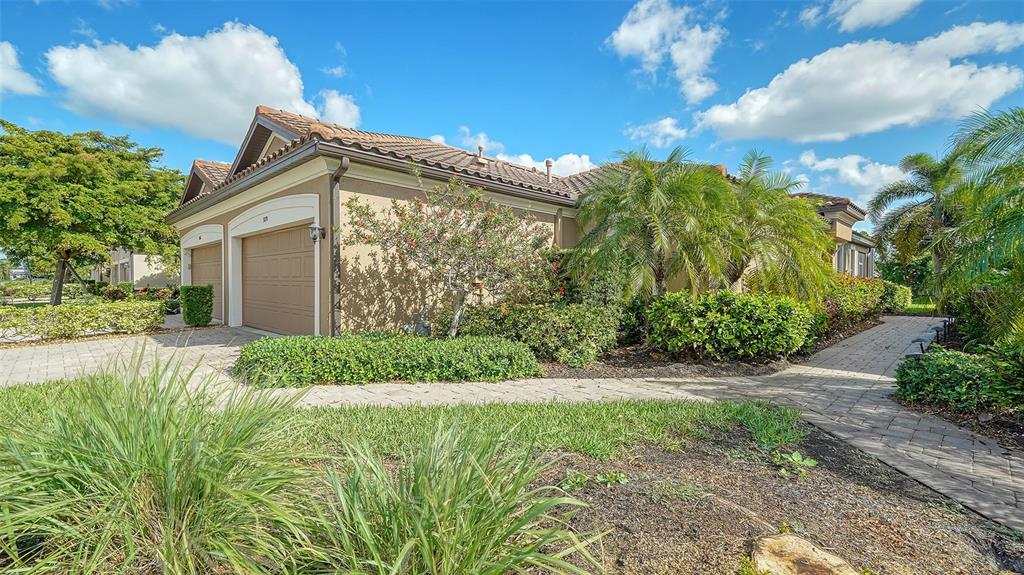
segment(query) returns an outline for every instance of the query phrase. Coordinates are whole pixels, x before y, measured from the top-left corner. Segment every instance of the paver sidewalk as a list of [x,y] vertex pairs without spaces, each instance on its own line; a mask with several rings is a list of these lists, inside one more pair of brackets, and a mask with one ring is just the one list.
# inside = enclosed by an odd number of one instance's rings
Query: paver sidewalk
[[[429,384],[381,384],[358,386],[315,386],[305,391],[300,404],[307,406],[436,404],[501,402],[594,401],[625,399],[763,399],[798,408],[809,421],[953,499],[1004,525],[1024,530],[1024,453],[1000,448],[998,444],[938,418],[914,412],[892,401],[894,369],[905,354],[919,349],[916,339],[930,340],[941,321],[919,317],[886,317],[883,324],[843,341],[812,356],[806,362],[770,376],[739,378],[649,379],[540,379],[493,383]],[[187,365],[200,362],[199,373],[231,383],[226,373],[237,357],[238,347],[263,335],[249,330],[224,327],[135,337],[91,340],[61,344],[0,349],[0,385],[40,382],[79,375],[107,367],[140,344],[162,357],[180,356]],[[284,394],[295,394],[296,390],[278,390]]]

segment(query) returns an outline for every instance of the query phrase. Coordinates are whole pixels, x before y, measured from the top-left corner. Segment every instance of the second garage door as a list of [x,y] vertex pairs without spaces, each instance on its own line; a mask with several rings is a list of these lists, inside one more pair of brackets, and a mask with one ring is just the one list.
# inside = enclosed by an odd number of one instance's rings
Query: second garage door
[[214,319],[223,321],[222,290],[222,250],[221,243],[219,243],[191,249],[191,284],[196,285],[204,285],[208,284],[213,286],[213,306],[212,315]]
[[306,225],[244,238],[242,246],[242,285],[243,315],[242,320],[245,325],[283,334],[312,334],[314,330],[314,249]]

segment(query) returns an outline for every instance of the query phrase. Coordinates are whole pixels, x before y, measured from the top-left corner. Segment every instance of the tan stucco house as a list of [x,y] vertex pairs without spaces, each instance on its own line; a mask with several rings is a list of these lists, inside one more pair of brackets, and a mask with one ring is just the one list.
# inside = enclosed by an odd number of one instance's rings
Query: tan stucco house
[[109,264],[104,264],[94,267],[91,272],[91,280],[103,281],[113,284],[125,282],[132,282],[134,289],[151,288],[159,288],[178,283],[178,278],[167,273],[161,257],[148,255],[121,248],[117,248],[109,252],[110,260]]
[[[348,329],[387,329],[405,326],[413,315],[438,303],[438,295],[396,263],[393,257],[362,246],[342,246],[348,220],[343,204],[354,195],[379,207],[421,194],[423,189],[456,177],[486,193],[494,201],[529,214],[551,229],[554,246],[572,248],[577,242],[576,199],[597,177],[596,169],[562,178],[552,173],[549,159],[546,171],[526,167],[426,139],[349,129],[278,109],[260,106],[232,163],[195,160],[179,206],[166,215],[181,237],[181,284],[211,284],[214,288],[214,318],[230,326],[247,326],[276,333],[326,335]],[[821,213],[831,224],[837,244],[836,267],[848,273],[873,274],[873,260],[846,255],[845,249],[871,251],[870,240],[856,235],[851,228],[865,213],[847,199],[822,196]]]
[[[432,296],[386,256],[360,246],[342,246],[335,230],[347,223],[343,205],[354,193],[382,208],[394,198],[412,198],[424,188],[456,177],[482,190],[494,201],[528,213],[551,228],[555,245],[568,248],[576,244],[575,201],[582,179],[562,178],[551,173],[525,167],[424,139],[350,129],[260,105],[232,164],[196,160],[192,166],[180,205],[166,216],[181,236],[182,283],[214,285],[214,318],[232,326],[248,326],[277,333],[298,334],[331,334],[343,329],[380,329],[400,327]],[[412,175],[413,166],[419,171],[422,182]]]
[[830,225],[830,234],[836,243],[836,249],[833,256],[834,269],[839,272],[858,277],[875,277],[876,256],[875,243],[870,237],[853,229],[854,225],[866,218],[866,211],[858,206],[848,198],[814,193],[799,193],[795,196],[817,200],[819,204],[818,212]]

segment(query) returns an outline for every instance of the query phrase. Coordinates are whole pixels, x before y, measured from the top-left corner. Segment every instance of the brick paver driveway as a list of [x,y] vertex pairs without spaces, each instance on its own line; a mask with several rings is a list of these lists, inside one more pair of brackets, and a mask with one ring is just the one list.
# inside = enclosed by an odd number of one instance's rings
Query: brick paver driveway
[[[1024,454],[1001,448],[996,442],[963,430],[948,422],[904,408],[889,398],[894,389],[892,375],[904,354],[918,350],[917,338],[930,340],[938,320],[918,317],[886,317],[883,324],[815,354],[803,363],[771,376],[740,378],[658,379],[607,379],[587,380],[541,379],[496,383],[430,384],[380,384],[360,386],[316,386],[306,391],[301,400],[303,405],[378,405],[561,401],[592,401],[616,399],[764,399],[797,408],[809,421],[983,515],[1011,527],[1024,530]],[[199,330],[41,346],[0,349],[0,385],[40,382],[88,373],[113,364],[118,356],[145,342],[146,350],[165,356],[178,353],[188,365],[202,360],[199,371],[229,382],[226,372],[237,356],[238,346],[262,336],[257,332],[234,328],[210,328]]]

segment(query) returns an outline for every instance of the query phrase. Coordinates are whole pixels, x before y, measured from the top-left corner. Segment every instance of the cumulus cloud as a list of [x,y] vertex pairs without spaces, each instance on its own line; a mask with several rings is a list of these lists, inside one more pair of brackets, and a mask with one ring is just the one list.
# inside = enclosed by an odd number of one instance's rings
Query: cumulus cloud
[[818,158],[813,150],[806,150],[801,155],[799,159],[801,165],[815,172],[824,172],[838,181],[853,187],[856,193],[855,201],[863,207],[876,191],[886,185],[904,179],[905,175],[898,166],[876,162],[857,154],[853,154],[831,158]]
[[23,70],[19,61],[17,51],[10,42],[0,41],[0,94],[9,93],[23,95],[37,95],[42,93],[42,89],[34,78]]
[[443,144],[447,143],[446,142],[446,137],[440,134],[431,135],[428,139],[433,142]]
[[[264,104],[312,116],[322,115],[314,105],[304,98],[302,78],[298,69],[287,57],[276,38],[253,26],[230,22],[201,36],[185,36],[175,33],[163,37],[156,45],[131,47],[116,42],[51,48],[46,55],[51,76],[66,89],[66,106],[77,113],[107,115],[132,124],[176,128],[195,136],[236,144],[242,139],[257,104]],[[321,93],[323,115],[332,121],[359,122],[358,109],[351,97],[331,91]]]
[[321,93],[322,100],[321,117],[326,121],[346,127],[353,128],[357,128],[361,120],[361,113],[352,96],[340,93],[334,90],[326,90]]
[[[483,146],[485,152],[500,160],[531,168],[535,168],[539,171],[546,171],[545,159],[536,160],[529,154],[507,154],[503,143],[492,138],[485,132],[473,132],[468,126],[460,126],[458,130],[460,145],[475,153],[479,146]],[[564,176],[595,168],[596,164],[592,162],[589,155],[585,154],[567,153],[553,159],[552,173]],[[445,143],[445,138],[441,135],[435,135],[428,138],[434,142]]]
[[851,32],[863,28],[889,25],[903,17],[919,5],[924,0],[834,0],[829,7],[829,14],[838,23],[840,31]]
[[640,0],[633,7],[619,26],[605,41],[622,57],[630,57],[640,59],[642,71],[654,76],[666,60],[670,61],[681,91],[690,104],[701,102],[717,90],[717,85],[707,74],[714,54],[726,35],[726,31],[718,25],[698,22],[698,14],[689,6],[675,6],[668,0]]
[[830,49],[810,59],[802,59],[774,77],[767,86],[748,91],[733,103],[714,106],[696,115],[697,127],[715,129],[724,139],[783,138],[799,142],[844,140],[853,135],[871,133],[902,125],[911,126],[939,118],[957,118],[990,104],[1024,84],[1024,73],[1016,66],[1005,64],[980,65],[960,59],[969,56],[993,52],[1005,53],[1024,44],[1024,24],[997,22],[959,26],[915,43],[897,43],[886,41],[855,42]]
[[646,143],[657,148],[665,148],[686,137],[687,130],[678,126],[677,119],[670,117],[666,117],[659,120],[637,126],[630,126],[625,131],[625,135],[632,140]]

